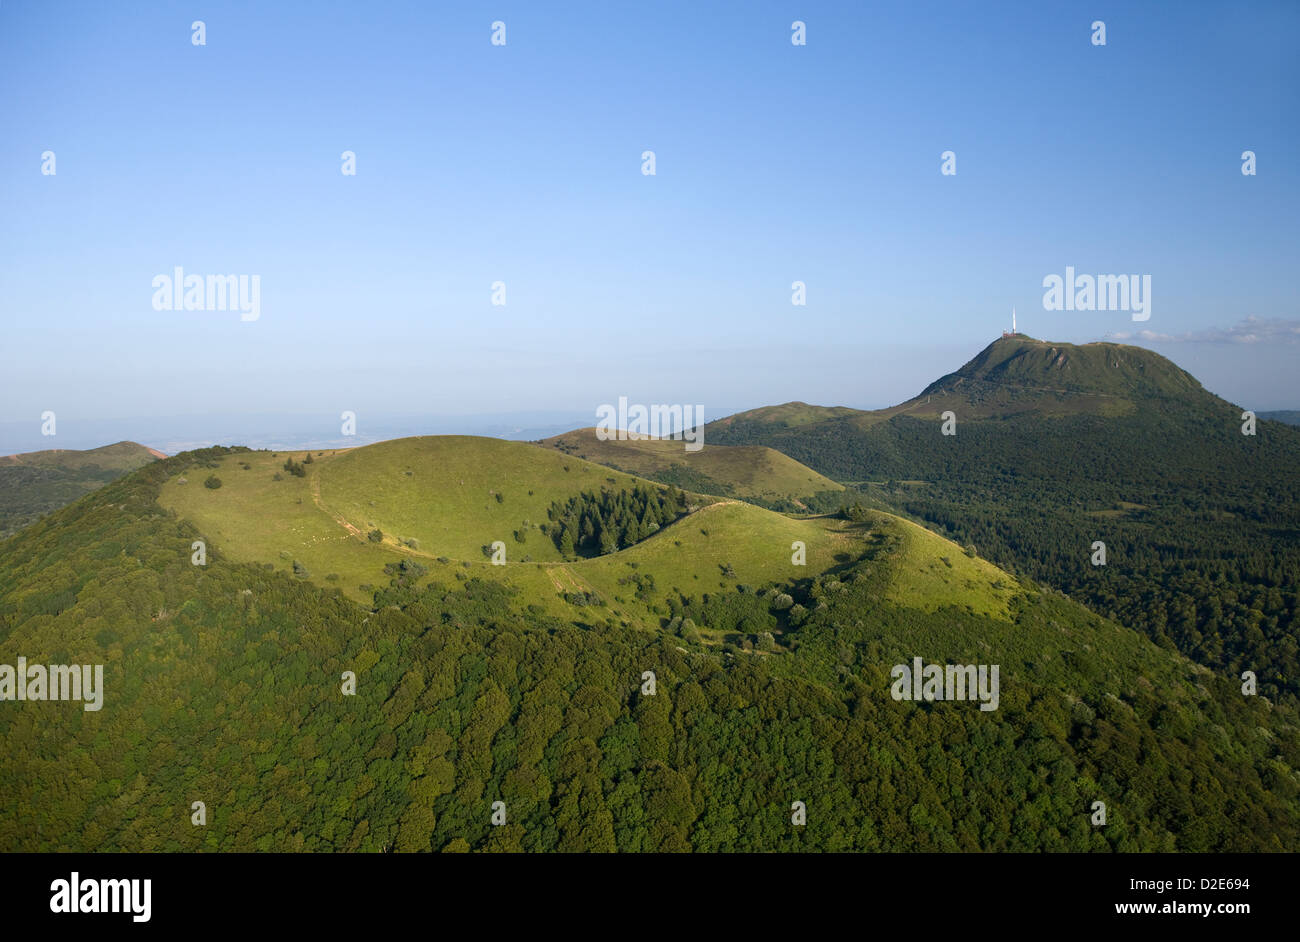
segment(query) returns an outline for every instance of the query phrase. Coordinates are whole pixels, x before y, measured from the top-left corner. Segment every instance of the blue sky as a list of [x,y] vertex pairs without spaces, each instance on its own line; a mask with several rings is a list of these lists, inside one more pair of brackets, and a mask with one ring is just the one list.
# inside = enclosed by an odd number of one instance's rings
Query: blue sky
[[[876,408],[906,399],[996,338],[1016,306],[1023,332],[1076,343],[1130,334],[1189,368],[1212,390],[1253,409],[1300,407],[1297,136],[1300,132],[1300,5],[1293,3],[766,3],[70,3],[2,0],[0,13],[0,422],[35,422],[48,409],[65,421],[219,414],[475,414],[547,409],[593,415],[600,402],[702,403],[706,416],[793,399]],[[1125,312],[1044,311],[1042,279],[1070,265],[1080,272],[1150,274],[1153,316],[1139,325]],[[178,265],[188,273],[259,275],[262,315],[253,323],[227,311],[154,311],[152,278]],[[792,281],[807,283],[807,306],[790,305]],[[793,20],[807,22],[807,46],[790,44]],[[1258,175],[1242,176],[1240,154],[1256,151]],[[656,176],[641,174],[641,151],[656,151]],[[490,305],[491,284],[506,282],[507,306]],[[957,175],[940,175],[943,151],[956,152]],[[505,21],[507,45],[490,44],[492,21]],[[1091,44],[1091,21],[1106,22],[1106,46]],[[342,151],[356,152],[356,176],[340,173]],[[190,44],[194,19],[206,23],[206,46]],[[44,151],[55,152],[57,175],[40,173]]]

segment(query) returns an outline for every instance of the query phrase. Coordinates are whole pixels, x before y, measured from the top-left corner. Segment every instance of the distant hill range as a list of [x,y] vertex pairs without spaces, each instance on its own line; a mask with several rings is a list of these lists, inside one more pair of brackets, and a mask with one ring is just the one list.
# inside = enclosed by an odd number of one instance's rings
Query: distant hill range
[[958,408],[957,419],[1001,419],[1028,413],[1046,416],[1085,415],[1115,416],[1132,413],[1140,400],[1173,399],[1204,402],[1212,397],[1195,378],[1165,358],[1143,348],[1111,343],[1078,345],[1046,342],[1018,335],[993,342],[961,368],[932,382],[915,397],[891,408],[867,411],[841,407],[826,407],[797,402],[751,410],[714,421],[706,427],[706,443],[733,443],[778,434],[785,430],[801,430],[791,441],[803,434],[822,435],[837,422],[844,428],[865,429],[900,416],[933,419]]
[[0,538],[4,538],[48,513],[133,470],[166,456],[160,452],[129,440],[88,450],[53,449],[0,457]]
[[1259,418],[1280,422],[1291,425],[1300,425],[1300,410],[1277,410],[1257,413]]
[[[1243,435],[1242,408],[1215,396],[1184,370],[1151,350],[1113,343],[1065,344],[1014,336],[996,340],[959,369],[936,380],[911,399],[892,408],[867,411],[792,403],[735,414],[705,426],[706,444],[767,446],[937,529],[1001,566],[1065,590],[1100,611],[1220,671],[1259,671],[1274,695],[1300,694],[1300,664],[1294,639],[1300,627],[1297,576],[1300,571],[1300,429],[1274,421],[1258,424],[1255,436]],[[1093,565],[1096,541],[1106,545],[1106,565]]]

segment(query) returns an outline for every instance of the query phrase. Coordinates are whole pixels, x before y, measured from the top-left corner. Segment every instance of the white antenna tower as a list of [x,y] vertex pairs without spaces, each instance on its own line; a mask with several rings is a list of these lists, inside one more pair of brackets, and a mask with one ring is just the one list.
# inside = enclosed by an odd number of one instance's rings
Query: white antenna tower
[[1013,334],[1017,332],[1016,327],[1016,315],[1014,305],[1013,307],[1013,321],[1012,332]]

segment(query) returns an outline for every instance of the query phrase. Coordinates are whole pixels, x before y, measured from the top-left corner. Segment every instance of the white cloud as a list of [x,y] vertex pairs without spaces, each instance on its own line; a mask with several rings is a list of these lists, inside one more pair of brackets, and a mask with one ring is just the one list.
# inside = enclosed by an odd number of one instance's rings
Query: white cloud
[[1106,335],[1107,339],[1122,340],[1138,340],[1161,343],[1180,343],[1185,342],[1219,344],[1300,344],[1300,321],[1276,318],[1270,319],[1249,316],[1230,328],[1214,328],[1177,334],[1165,334],[1149,330],[1113,332]]

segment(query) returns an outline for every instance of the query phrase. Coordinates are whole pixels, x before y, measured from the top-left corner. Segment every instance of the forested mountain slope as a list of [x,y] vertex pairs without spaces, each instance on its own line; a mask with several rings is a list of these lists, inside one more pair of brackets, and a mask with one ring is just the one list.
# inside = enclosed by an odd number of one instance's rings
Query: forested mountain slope
[[[1213,395],[1177,366],[1149,350],[1117,344],[1068,345],[1014,338],[997,340],[961,369],[933,383],[917,397],[889,410],[843,415],[790,427],[748,412],[706,426],[707,442],[768,445],[838,481],[860,484],[868,494],[943,531],[1000,565],[1059,587],[1095,609],[1231,677],[1251,669],[1270,695],[1294,702],[1300,691],[1300,584],[1300,429],[1275,422],[1257,422],[1254,435],[1243,435],[1243,409]],[[1106,544],[1106,565],[1093,565],[1096,541]],[[943,435],[945,412],[955,418],[954,435]]]
[[55,449],[0,457],[0,540],[47,513],[132,470],[165,456],[161,453],[133,442],[122,442],[87,450]]
[[[214,542],[202,567],[191,562],[198,528],[157,503],[163,483],[181,474],[197,485],[215,462],[248,460],[254,453],[214,449],[153,464],[49,516],[0,547],[0,662],[104,663],[103,709],[92,713],[66,702],[0,704],[0,846],[7,850],[1123,850],[1294,849],[1299,839],[1296,715],[1053,593],[1020,583],[971,558],[934,558],[949,543],[872,518],[856,524],[858,549],[842,562],[776,583],[678,591],[627,583],[664,614],[657,629],[625,625],[603,605],[576,606],[563,618],[541,608],[541,598],[479,569],[418,570],[397,564],[367,606],[305,578],[228,557]],[[906,702],[891,697],[891,667],[916,657],[939,663],[1000,665],[999,708],[985,712],[974,701]],[[1002,610],[981,611],[959,595],[928,612],[910,581],[951,572],[979,598],[1001,591]],[[730,626],[722,647],[692,630]],[[206,803],[207,824],[190,823],[195,800]],[[806,804],[807,824],[791,824],[793,802]],[[355,671],[356,695],[344,695],[341,679]],[[1107,824],[1095,826],[1096,801],[1106,804]],[[667,531],[640,544],[671,546]],[[644,691],[646,671],[658,678],[653,696]],[[499,800],[507,823],[490,823]]]

